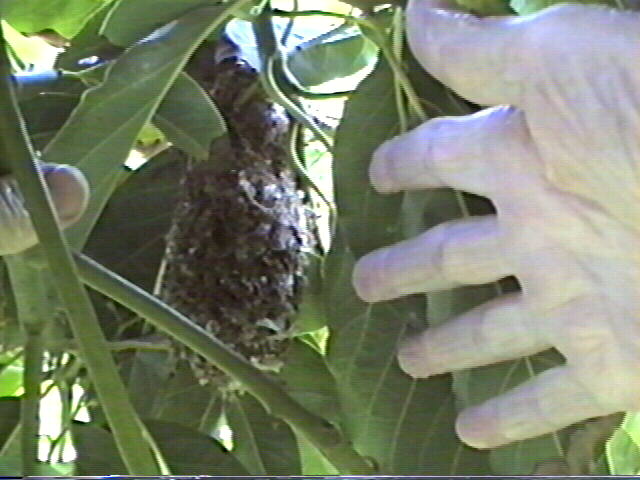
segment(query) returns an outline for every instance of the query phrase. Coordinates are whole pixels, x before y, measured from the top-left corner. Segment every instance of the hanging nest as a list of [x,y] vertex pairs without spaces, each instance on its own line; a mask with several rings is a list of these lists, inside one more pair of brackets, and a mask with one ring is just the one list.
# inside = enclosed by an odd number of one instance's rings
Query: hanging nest
[[[187,160],[182,184],[182,192],[168,237],[160,295],[162,299],[256,365],[265,368],[276,368],[289,343],[291,323],[300,299],[306,257],[312,245],[311,225],[314,220],[313,212],[306,206],[293,173],[289,167],[288,150],[290,122],[285,112],[266,98],[259,86],[257,73],[244,61],[234,57],[215,64],[215,47],[206,43],[190,63],[189,72],[211,96],[227,122],[229,135],[212,143],[209,161]],[[176,344],[177,353],[190,362],[200,383],[227,384],[226,376],[198,355]]]

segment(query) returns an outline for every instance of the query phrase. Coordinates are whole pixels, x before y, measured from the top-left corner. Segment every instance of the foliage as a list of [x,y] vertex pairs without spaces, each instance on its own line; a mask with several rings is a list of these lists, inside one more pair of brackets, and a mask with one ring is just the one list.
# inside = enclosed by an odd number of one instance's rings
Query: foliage
[[[629,414],[620,429],[614,418],[583,424],[553,434],[488,451],[473,450],[459,442],[453,427],[458,409],[480,402],[562,361],[554,350],[518,360],[418,381],[401,372],[396,359],[396,345],[406,334],[442,322],[497,295],[519,288],[515,279],[369,305],[359,301],[351,285],[352,266],[361,255],[462,215],[459,198],[472,215],[493,212],[487,199],[445,190],[381,196],[370,187],[367,171],[372,152],[380,143],[430,116],[470,114],[480,108],[461,99],[423,71],[401,42],[402,22],[397,21],[404,2],[350,1],[299,2],[300,9],[319,9],[312,14],[292,9],[290,2],[262,2],[137,0],[4,0],[0,13],[12,28],[26,35],[52,33],[70,41],[54,66],[65,73],[17,92],[31,142],[47,161],[76,164],[87,175],[92,187],[91,203],[84,219],[65,233],[70,246],[103,264],[114,291],[82,278],[97,291],[90,296],[117,365],[130,402],[161,463],[160,471],[177,475],[323,475],[367,473],[386,475],[523,475],[535,473],[636,475],[640,469],[638,418]],[[309,252],[306,289],[291,330],[283,334],[290,343],[278,369],[262,371],[231,353],[180,314],[152,301],[144,292],[156,292],[172,215],[178,204],[185,159],[212,162],[212,168],[228,167],[229,157],[208,158],[211,151],[233,138],[222,111],[198,77],[194,54],[207,42],[242,38],[254,39],[237,46],[236,57],[260,58],[262,86],[309,134],[331,142],[330,163],[312,167],[309,152],[325,148],[316,140],[291,141],[292,168],[306,184],[313,207],[331,217],[324,227],[331,236],[330,250]],[[3,355],[0,362],[0,474],[17,476],[23,473],[97,475],[130,473],[119,453],[123,448],[96,392],[102,378],[89,372],[68,325],[65,308],[55,289],[57,281],[36,247],[18,258],[23,268],[36,270],[40,288],[5,282],[4,264],[0,275]],[[39,463],[20,454],[21,446],[34,447],[33,440],[19,438],[18,426],[36,428],[35,419],[20,417],[20,403],[33,407],[19,388],[36,378],[36,394],[46,379],[59,396],[62,431],[48,444],[52,453],[64,443],[65,434],[71,432],[77,455],[74,463]],[[203,385],[158,330],[210,360],[236,380],[231,386]],[[535,12],[551,3],[534,0],[459,0],[465,8],[482,15]],[[37,304],[49,314],[40,331],[25,333],[28,322],[21,313],[21,298]],[[274,36],[234,23],[234,31],[224,29],[236,17],[252,21],[276,20],[285,26]],[[46,356],[42,371],[28,368],[29,335],[40,336]],[[7,34],[15,70],[28,60],[20,58],[17,33]],[[133,150],[146,157],[141,168],[124,167]],[[321,112],[322,108],[337,112],[345,106],[336,129]],[[293,46],[267,45],[289,35],[298,39]],[[80,409],[89,414],[89,421],[77,421]],[[116,283],[128,292],[129,298],[116,292]],[[416,108],[411,99],[428,109],[428,115]],[[330,209],[322,201],[334,198]]]

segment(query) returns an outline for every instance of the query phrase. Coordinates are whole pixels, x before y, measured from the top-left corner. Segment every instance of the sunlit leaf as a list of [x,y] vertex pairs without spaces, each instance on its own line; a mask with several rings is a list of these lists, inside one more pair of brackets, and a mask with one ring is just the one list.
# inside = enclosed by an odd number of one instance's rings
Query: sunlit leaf
[[369,66],[376,58],[378,49],[374,43],[361,35],[353,32],[349,35],[344,35],[340,38],[322,42],[305,44],[289,55],[287,63],[288,68],[299,83],[304,86],[315,86],[336,79],[352,75]]
[[65,38],[71,38],[82,29],[85,23],[105,4],[113,0],[49,0],[45,2],[40,0],[3,0],[0,9],[3,19],[10,23],[15,29],[23,33],[33,33],[48,29],[54,30]]

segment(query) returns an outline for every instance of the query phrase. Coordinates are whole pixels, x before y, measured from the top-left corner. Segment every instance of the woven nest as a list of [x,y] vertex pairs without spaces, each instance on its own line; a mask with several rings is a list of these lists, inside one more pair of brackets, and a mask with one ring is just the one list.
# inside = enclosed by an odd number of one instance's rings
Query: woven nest
[[[305,260],[312,243],[313,212],[305,205],[288,161],[289,119],[279,108],[265,99],[257,85],[257,73],[242,61],[232,59],[212,66],[202,58],[214,58],[208,46],[201,50],[192,63],[191,73],[212,97],[226,120],[230,135],[212,144],[209,162],[187,161],[182,183],[182,192],[168,237],[161,296],[166,301],[247,359],[264,368],[276,368],[289,343],[292,318],[296,311],[304,281]],[[226,376],[199,356],[176,344],[178,355],[188,360],[201,383],[227,383]]]

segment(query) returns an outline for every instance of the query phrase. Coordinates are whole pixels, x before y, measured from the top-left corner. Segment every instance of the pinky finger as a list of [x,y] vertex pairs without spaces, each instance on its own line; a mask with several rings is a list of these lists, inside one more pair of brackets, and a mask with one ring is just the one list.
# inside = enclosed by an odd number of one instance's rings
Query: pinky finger
[[547,370],[528,381],[506,393],[476,406],[468,408],[461,412],[456,423],[456,429],[460,438],[469,445],[478,448],[493,448],[519,440],[523,440],[550,433],[582,420],[615,413],[611,408],[603,405],[576,379],[571,367],[565,365]]

